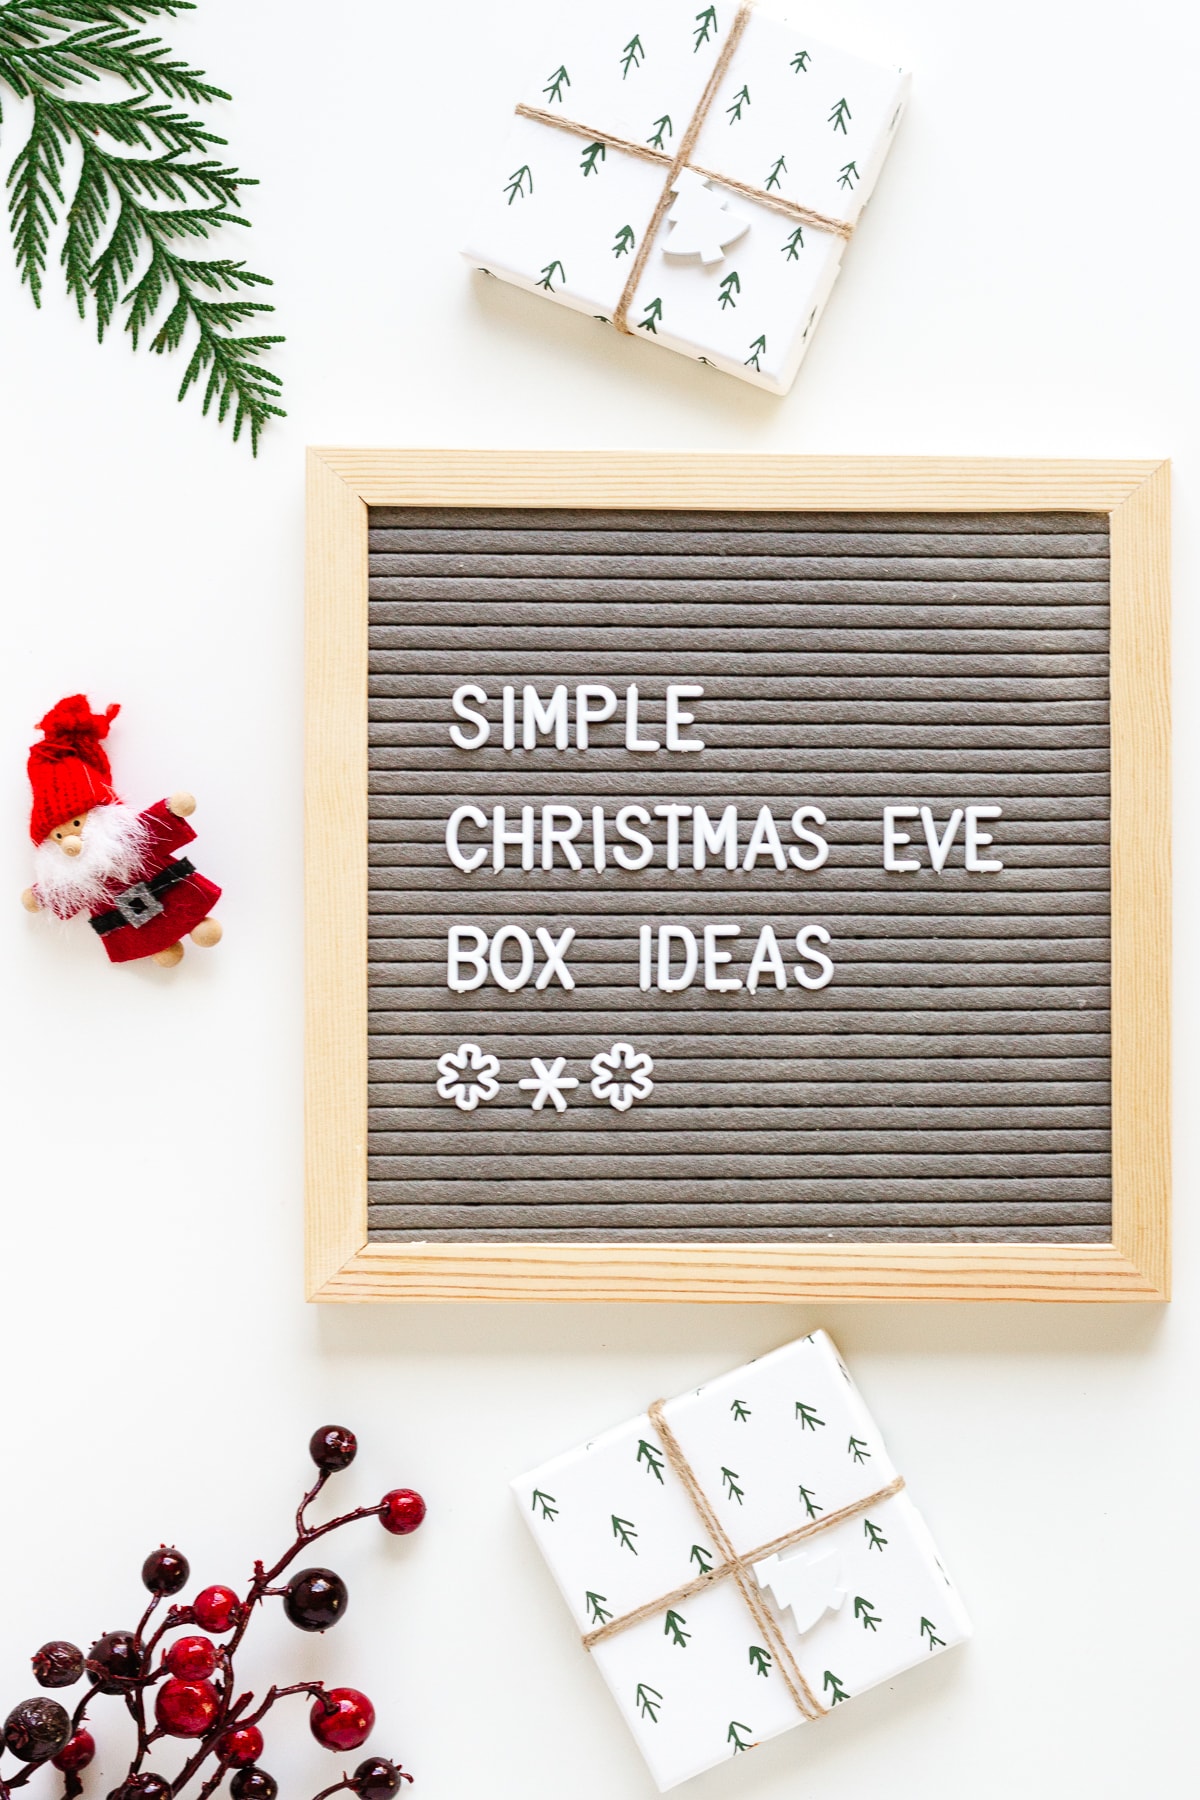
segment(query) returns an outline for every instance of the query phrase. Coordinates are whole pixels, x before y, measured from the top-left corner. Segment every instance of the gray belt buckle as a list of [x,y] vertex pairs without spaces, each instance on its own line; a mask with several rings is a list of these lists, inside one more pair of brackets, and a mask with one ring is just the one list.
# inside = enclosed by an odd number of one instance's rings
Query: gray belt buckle
[[129,925],[137,929],[164,912],[164,906],[151,891],[145,881],[132,884],[114,898],[113,907]]

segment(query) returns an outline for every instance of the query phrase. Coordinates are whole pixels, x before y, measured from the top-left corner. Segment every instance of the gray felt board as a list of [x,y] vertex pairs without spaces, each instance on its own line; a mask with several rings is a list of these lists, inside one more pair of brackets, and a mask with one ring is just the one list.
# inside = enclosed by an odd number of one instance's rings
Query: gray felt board
[[[1108,532],[1102,514],[953,515],[374,509],[370,528],[369,1229],[372,1240],[579,1241],[1110,1241]],[[673,802],[738,806],[742,848],[763,805],[784,825],[806,803],[825,811],[829,859],[817,872],[716,866],[668,872],[661,849],[643,872],[585,867],[457,871],[446,854],[445,821],[456,806],[573,804],[581,810]],[[461,751],[450,740],[451,696],[461,684],[550,688],[582,682],[638,686],[646,720],[661,724],[667,683],[695,683],[703,753],[645,755],[624,748],[623,714],[593,729],[589,749],[503,751],[497,721],[487,748]],[[763,924],[788,947],[801,924],[824,924],[835,975],[821,990],[640,990],[638,926],[739,923],[739,974]],[[577,933],[567,959],[576,987],[448,989],[448,930],[523,922]],[[883,807],[928,804],[943,827],[953,806],[1000,805],[990,826],[1003,872],[967,874],[959,842],[942,873],[888,874],[882,860]],[[653,1092],[621,1112],[592,1094],[590,1060],[619,1040],[653,1058]],[[470,1112],[437,1095],[437,1059],[467,1041],[499,1059],[499,1093]],[[579,1086],[537,1111],[517,1082],[560,1055]],[[646,833],[661,847],[667,822],[656,817]]]

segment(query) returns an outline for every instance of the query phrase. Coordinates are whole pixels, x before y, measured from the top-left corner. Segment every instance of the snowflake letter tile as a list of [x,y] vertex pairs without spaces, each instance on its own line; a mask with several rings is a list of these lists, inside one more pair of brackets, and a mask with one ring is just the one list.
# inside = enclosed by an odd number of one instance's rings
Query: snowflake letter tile
[[836,1707],[963,1641],[971,1632],[966,1613],[904,1483],[830,1338],[818,1331],[613,1429],[513,1482],[516,1500],[562,1592],[582,1641],[608,1684],[662,1791],[801,1723],[818,1721]]
[[816,41],[806,31],[729,0],[614,0],[602,7],[561,7],[552,40],[517,98],[512,132],[480,175],[477,216],[464,255],[479,268],[604,321],[631,336],[675,350],[780,394],[789,389],[886,156],[907,97],[909,77]]

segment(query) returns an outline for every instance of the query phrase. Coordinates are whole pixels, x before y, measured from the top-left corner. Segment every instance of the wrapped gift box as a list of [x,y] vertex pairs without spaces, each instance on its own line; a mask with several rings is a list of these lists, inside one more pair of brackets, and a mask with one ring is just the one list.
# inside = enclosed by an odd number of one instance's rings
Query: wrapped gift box
[[614,0],[601,8],[566,7],[517,107],[511,136],[479,176],[479,213],[464,253],[473,266],[780,394],[790,387],[900,119],[909,77],[823,44],[793,26],[728,0],[700,8],[695,0]]
[[967,1638],[971,1629],[962,1602],[854,1384],[827,1334],[816,1332],[596,1438],[513,1482],[513,1491],[590,1651],[663,1791],[794,1726],[811,1721]]

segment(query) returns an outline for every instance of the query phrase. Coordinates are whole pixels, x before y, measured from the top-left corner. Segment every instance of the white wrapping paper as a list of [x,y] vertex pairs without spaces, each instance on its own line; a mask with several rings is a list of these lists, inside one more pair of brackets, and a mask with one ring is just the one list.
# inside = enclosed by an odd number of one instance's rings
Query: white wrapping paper
[[[876,1427],[829,1337],[819,1331],[665,1404],[664,1416],[738,1556],[881,1492],[898,1476]],[[764,1604],[818,1702],[829,1710],[966,1639],[970,1621],[906,1488],[759,1564],[756,1573]],[[670,1594],[722,1559],[646,1413],[513,1481],[515,1496],[582,1634]],[[589,1653],[607,1682],[662,1791],[804,1721],[749,1607],[729,1577],[597,1643]]]
[[[603,7],[562,7],[555,31],[517,101],[584,129],[584,134],[518,115],[499,154],[480,172],[478,213],[463,254],[478,268],[609,322],[669,174],[669,165],[645,161],[589,135],[593,131],[675,154],[739,10],[727,0],[702,8],[693,0],[614,0]],[[907,96],[908,77],[819,42],[800,29],[754,11],[706,116],[689,163],[854,227],[878,177]],[[790,387],[840,266],[846,240],[712,181],[704,197],[696,177],[687,202],[711,220],[723,211],[745,227],[712,262],[678,250],[693,241],[693,213],[662,221],[628,309],[628,326],[635,335],[782,394]]]

